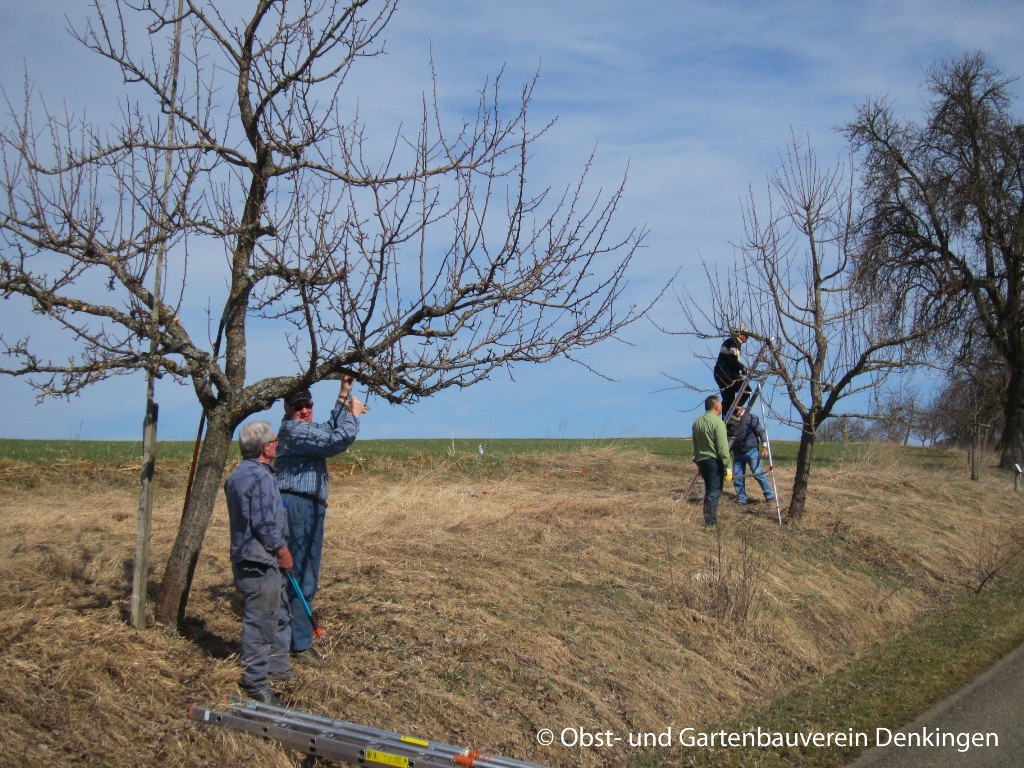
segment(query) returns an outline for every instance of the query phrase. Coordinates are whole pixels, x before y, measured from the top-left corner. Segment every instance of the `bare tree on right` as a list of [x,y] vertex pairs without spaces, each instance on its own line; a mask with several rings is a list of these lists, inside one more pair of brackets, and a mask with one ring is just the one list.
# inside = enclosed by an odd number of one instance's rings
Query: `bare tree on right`
[[[683,306],[693,334],[706,337],[741,323],[748,325],[750,341],[764,345],[762,356],[773,380],[784,388],[793,415],[779,414],[801,429],[794,483],[788,513],[792,520],[804,514],[818,430],[829,417],[865,416],[869,394],[891,373],[914,363],[922,331],[882,312],[857,268],[859,219],[854,202],[851,173],[842,165],[822,167],[807,144],[795,138],[770,176],[765,202],[750,194],[744,217],[744,242],[738,247],[731,271],[722,277],[708,268],[711,304],[702,311],[692,299]],[[848,406],[853,410],[842,412],[839,406],[861,392],[865,404]]]
[[892,104],[878,99],[866,102],[846,130],[856,149],[866,151],[864,181],[868,244],[860,267],[873,277],[876,294],[888,300],[896,313],[913,311],[921,321],[946,331],[935,336],[957,369],[968,366],[982,344],[998,353],[1005,373],[1001,409],[1001,467],[1024,462],[1024,127],[1011,112],[1010,79],[976,52],[934,67],[926,84],[930,100],[921,121],[900,121]]

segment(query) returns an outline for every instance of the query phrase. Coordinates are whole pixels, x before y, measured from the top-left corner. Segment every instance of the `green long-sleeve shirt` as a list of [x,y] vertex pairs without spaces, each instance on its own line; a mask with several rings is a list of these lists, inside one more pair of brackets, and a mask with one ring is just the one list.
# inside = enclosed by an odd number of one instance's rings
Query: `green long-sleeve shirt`
[[695,461],[717,458],[727,465],[731,463],[728,440],[725,423],[720,416],[713,411],[708,411],[694,421],[692,429],[693,457]]

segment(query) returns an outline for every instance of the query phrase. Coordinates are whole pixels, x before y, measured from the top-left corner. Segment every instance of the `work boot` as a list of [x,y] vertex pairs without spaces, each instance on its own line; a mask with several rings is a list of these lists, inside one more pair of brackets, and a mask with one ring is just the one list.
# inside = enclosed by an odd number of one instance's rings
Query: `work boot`
[[273,681],[286,682],[293,679],[293,674],[290,669],[283,669],[285,670],[272,671],[268,672],[267,676],[269,680]]
[[321,666],[326,663],[326,659],[311,647],[302,651],[294,652],[291,655],[291,660],[293,664],[297,663],[302,665],[317,666]]
[[261,703],[279,706],[281,705],[281,701],[269,687],[258,691],[245,691],[246,695],[253,700]]

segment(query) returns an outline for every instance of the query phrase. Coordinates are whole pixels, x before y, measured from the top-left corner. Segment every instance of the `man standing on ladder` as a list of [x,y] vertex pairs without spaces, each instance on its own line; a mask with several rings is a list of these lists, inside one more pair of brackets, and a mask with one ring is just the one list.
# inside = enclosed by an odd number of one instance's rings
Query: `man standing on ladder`
[[721,392],[722,408],[725,417],[729,417],[731,408],[739,395],[737,405],[745,405],[750,394],[749,386],[740,394],[749,372],[741,359],[742,345],[747,341],[749,329],[743,324],[731,329],[731,336],[724,340],[714,367],[713,374]]
[[[289,528],[289,546],[294,562],[292,572],[302,591],[307,604],[311,607],[317,590],[323,541],[324,521],[328,497],[327,459],[343,452],[355,441],[359,428],[359,418],[365,410],[363,404],[350,396],[353,379],[345,376],[336,402],[327,421],[320,423],[313,423],[313,400],[309,389],[300,390],[285,400],[284,407],[285,415],[278,432],[279,443],[276,464],[279,488],[287,509]],[[313,628],[310,616],[300,611],[293,613],[291,649],[295,661],[316,663],[323,660],[312,649]]]
[[743,406],[738,406],[735,410],[738,420],[731,446],[733,457],[733,481],[737,496],[737,502],[742,505],[750,503],[746,495],[745,476],[754,476],[764,493],[766,502],[774,501],[772,490],[761,468],[761,458],[768,458],[767,436],[757,416],[752,412],[747,412]]

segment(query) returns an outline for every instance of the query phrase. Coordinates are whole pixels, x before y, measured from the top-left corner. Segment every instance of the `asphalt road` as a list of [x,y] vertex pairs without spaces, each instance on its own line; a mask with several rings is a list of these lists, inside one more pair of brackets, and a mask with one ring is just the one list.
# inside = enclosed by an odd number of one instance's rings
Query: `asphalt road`
[[875,746],[848,768],[1019,768],[1024,765],[1024,646],[1021,646],[963,689],[940,703],[907,726],[875,733]]

